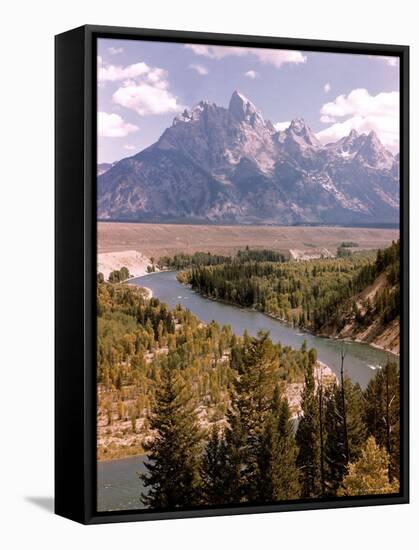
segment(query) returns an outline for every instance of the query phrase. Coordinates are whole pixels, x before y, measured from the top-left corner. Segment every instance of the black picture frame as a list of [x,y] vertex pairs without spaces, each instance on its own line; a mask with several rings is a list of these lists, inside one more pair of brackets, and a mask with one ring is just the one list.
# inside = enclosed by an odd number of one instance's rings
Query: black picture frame
[[[55,214],[55,500],[55,513],[81,523],[88,524],[288,511],[409,503],[409,50],[409,46],[189,32],[86,25],[55,36]],[[96,505],[96,295],[96,42],[97,38],[116,38],[269,48],[283,48],[327,52],[395,56],[400,59],[400,175],[401,303],[401,337],[400,364],[401,386],[401,466],[400,495],[347,497],[284,502],[268,505],[246,505],[183,510],[139,510],[119,512],[96,512]]]

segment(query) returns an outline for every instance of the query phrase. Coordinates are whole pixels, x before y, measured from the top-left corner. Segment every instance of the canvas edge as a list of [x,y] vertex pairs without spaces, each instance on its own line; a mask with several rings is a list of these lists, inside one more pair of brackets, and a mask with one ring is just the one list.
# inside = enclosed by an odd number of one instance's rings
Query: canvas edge
[[[74,453],[79,461],[82,454],[84,466],[82,479],[78,481],[82,487],[83,498],[77,500],[79,508],[65,513],[60,506],[56,507],[56,513],[86,524],[218,516],[305,510],[309,510],[397,504],[409,503],[409,374],[408,370],[409,348],[409,294],[408,290],[409,274],[409,205],[408,201],[409,179],[409,47],[404,45],[360,43],[193,32],[86,25],[56,36],[56,43],[71,33],[82,33],[84,42],[83,70],[83,119],[79,121],[83,128],[83,213],[75,221],[84,227],[82,260],[83,264],[83,315],[85,327],[83,345],[84,358],[82,368],[83,381],[82,388],[70,388],[78,395],[82,391],[83,428],[79,434],[80,445],[75,445]],[[203,43],[260,47],[288,47],[321,51],[333,51],[379,55],[394,55],[400,57],[401,111],[401,205],[402,272],[401,361],[403,374],[401,390],[403,437],[401,493],[397,495],[306,501],[267,505],[161,511],[96,512],[97,469],[96,458],[96,428],[95,349],[96,223],[96,167],[96,63],[95,59],[96,39],[111,37]],[[56,384],[56,440],[67,439],[57,425],[57,388]],[[63,486],[62,478],[57,484],[57,472],[56,468],[56,500],[58,490],[61,503]],[[56,335],[56,346],[62,344],[63,339]],[[56,378],[61,376],[56,363]],[[56,97],[63,93],[56,88]],[[56,195],[58,185],[56,171]]]

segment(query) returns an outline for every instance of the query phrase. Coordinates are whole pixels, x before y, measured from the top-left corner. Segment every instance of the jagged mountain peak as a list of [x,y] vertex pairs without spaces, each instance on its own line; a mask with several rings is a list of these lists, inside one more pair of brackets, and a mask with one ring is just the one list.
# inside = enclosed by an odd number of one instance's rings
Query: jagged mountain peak
[[333,143],[322,145],[303,118],[294,118],[286,130],[277,131],[246,96],[235,89],[227,108],[210,101],[204,100],[178,114],[156,143],[132,157],[124,159],[98,177],[98,210],[100,218],[172,221],[187,217],[202,221],[234,223],[329,223],[392,222],[398,219],[398,162],[384,147],[374,132],[360,134],[355,130]]
[[305,131],[307,127],[304,118],[293,118],[291,122],[289,127],[287,128],[299,134]]
[[307,124],[303,118],[295,118],[291,121],[290,125],[284,132],[286,136],[296,142],[301,146],[320,147],[321,143]]
[[236,89],[237,90],[234,90],[231,96],[229,104],[229,110],[234,109],[235,106],[238,106],[242,108],[249,108],[254,111],[256,111],[256,108],[254,104],[242,93]]
[[244,95],[240,91],[235,90],[232,95],[229,103],[228,110],[231,115],[239,122],[249,122],[253,124],[256,122],[264,124],[264,120],[262,114],[257,109],[253,103]]
[[357,158],[368,165],[373,167],[385,169],[390,169],[394,161],[394,157],[384,146],[378,137],[375,131],[371,130],[368,134],[363,134],[364,139],[357,154]]
[[217,106],[217,104],[208,100],[202,100],[191,109],[185,108],[183,112],[175,116],[173,120],[172,126],[176,126],[178,123],[189,122],[199,119],[202,113],[211,110],[224,109]]

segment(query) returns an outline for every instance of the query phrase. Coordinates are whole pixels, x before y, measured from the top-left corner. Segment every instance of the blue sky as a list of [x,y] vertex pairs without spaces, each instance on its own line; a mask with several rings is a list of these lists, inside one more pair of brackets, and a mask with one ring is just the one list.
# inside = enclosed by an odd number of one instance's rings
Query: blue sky
[[323,143],[338,139],[354,128],[360,132],[375,131],[385,146],[394,152],[398,150],[399,123],[398,118],[399,86],[399,70],[398,59],[359,55],[256,49],[127,40],[98,39],[98,162],[111,162],[136,153],[155,142],[177,114],[185,108],[191,108],[201,100],[206,99],[226,107],[235,88],[249,98],[263,114],[282,130],[292,118],[303,117]]

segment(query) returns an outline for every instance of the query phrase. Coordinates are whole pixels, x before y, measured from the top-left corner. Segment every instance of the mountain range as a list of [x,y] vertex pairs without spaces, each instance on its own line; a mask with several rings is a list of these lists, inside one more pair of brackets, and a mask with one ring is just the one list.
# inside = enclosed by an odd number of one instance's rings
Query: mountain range
[[234,91],[227,108],[205,100],[175,117],[171,126],[165,130],[157,142],[135,155],[121,160],[98,172],[97,205],[99,219],[140,221],[258,224],[372,224],[397,223],[399,216],[399,159],[384,147],[375,133],[359,134],[353,129],[349,135],[333,143],[323,145],[303,119],[293,119],[287,129],[278,131],[242,93]]

